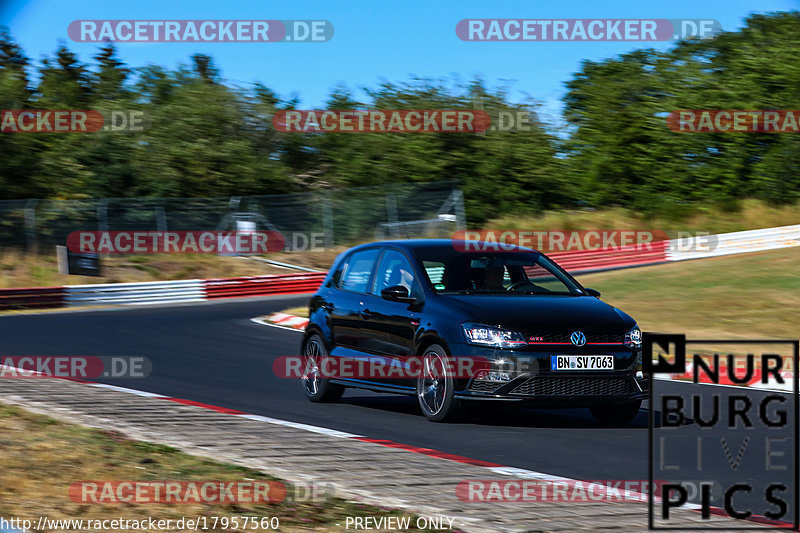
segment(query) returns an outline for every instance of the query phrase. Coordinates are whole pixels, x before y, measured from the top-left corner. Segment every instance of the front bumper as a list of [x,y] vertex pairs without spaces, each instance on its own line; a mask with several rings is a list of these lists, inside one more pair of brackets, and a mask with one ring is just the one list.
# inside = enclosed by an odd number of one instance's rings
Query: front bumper
[[[538,346],[534,349],[527,347],[520,350],[492,349],[463,344],[452,348],[454,354],[490,361],[492,370],[504,371],[510,376],[510,381],[491,381],[474,377],[462,381],[454,394],[457,398],[467,400],[492,400],[520,402],[545,406],[589,406],[601,403],[625,403],[645,399],[648,394],[648,382],[640,372],[641,352],[621,345],[610,347],[590,347],[566,349],[560,346]],[[614,370],[602,371],[553,371],[550,367],[550,356],[559,354],[582,355],[614,355]]]

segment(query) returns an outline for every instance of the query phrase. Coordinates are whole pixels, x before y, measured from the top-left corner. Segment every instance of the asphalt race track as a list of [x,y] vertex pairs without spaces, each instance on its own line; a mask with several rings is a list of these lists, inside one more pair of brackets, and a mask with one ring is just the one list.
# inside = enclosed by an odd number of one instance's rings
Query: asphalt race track
[[[349,390],[338,404],[312,404],[305,399],[297,381],[277,378],[271,370],[275,356],[299,354],[300,333],[257,324],[249,319],[307,302],[306,296],[172,306],[6,316],[0,318],[0,355],[71,355],[75,356],[146,355],[153,363],[152,375],[145,379],[106,380],[107,383],[244,411],[442,451],[491,462],[572,478],[597,480],[618,479],[644,480],[648,479],[648,447],[647,410],[631,423],[617,428],[598,424],[586,409],[541,410],[496,406],[459,424],[433,424],[420,414],[414,398]],[[776,432],[763,428],[735,434],[689,426],[681,429],[680,445],[668,445],[666,463],[692,464],[696,460],[697,436],[703,435],[708,447],[703,460],[703,473],[725,485],[742,480],[763,487],[767,482],[782,481],[790,488],[782,497],[792,502],[792,406],[786,394],[789,426]],[[789,437],[782,460],[788,470],[764,473],[765,437]],[[704,402],[714,394],[726,394],[735,389],[658,381],[656,390],[683,393],[700,391]],[[764,503],[763,490],[736,496],[737,508],[750,506],[757,515],[775,507]],[[729,465],[719,443],[724,436],[733,456],[738,453],[744,436],[750,436],[750,444],[736,470]],[[768,393],[747,389],[757,411],[758,401]],[[675,472],[673,478],[694,479],[698,476]],[[791,506],[785,520],[792,521]]]

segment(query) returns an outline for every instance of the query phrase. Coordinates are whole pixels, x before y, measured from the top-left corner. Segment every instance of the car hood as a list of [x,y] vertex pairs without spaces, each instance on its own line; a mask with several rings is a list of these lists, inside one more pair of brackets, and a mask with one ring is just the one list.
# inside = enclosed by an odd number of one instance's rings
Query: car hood
[[543,296],[470,294],[472,295],[439,295],[445,303],[461,310],[468,321],[482,323],[519,331],[525,334],[550,331],[560,331],[576,329],[613,332],[628,331],[636,322],[628,315],[594,297],[584,296]]

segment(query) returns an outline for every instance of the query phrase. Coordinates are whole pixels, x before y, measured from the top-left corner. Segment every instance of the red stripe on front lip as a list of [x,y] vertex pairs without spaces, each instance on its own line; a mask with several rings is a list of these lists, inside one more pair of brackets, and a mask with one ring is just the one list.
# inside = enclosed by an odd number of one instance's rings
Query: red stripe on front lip
[[[536,341],[528,342],[528,344],[555,345],[573,345],[569,342],[552,342]],[[624,345],[624,343],[612,342],[588,342],[584,345]]]

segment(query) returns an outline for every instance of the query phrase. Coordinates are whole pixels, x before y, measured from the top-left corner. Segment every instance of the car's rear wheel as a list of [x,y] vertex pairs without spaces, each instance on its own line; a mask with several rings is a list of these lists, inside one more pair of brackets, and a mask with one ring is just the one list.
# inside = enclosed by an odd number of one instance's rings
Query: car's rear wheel
[[435,422],[442,422],[456,419],[462,414],[463,408],[460,400],[455,398],[454,381],[450,366],[447,362],[447,355],[444,349],[438,345],[432,345],[426,349],[422,358],[422,367],[420,375],[417,380],[416,393],[421,410],[428,420]]
[[622,404],[600,404],[589,407],[593,415],[598,421],[605,423],[612,423],[616,424],[629,422],[637,416],[641,406],[641,400]]
[[344,387],[331,383],[329,378],[323,378],[320,369],[323,360],[328,357],[327,351],[320,336],[316,334],[312,334],[306,341],[303,348],[303,372],[301,376],[301,383],[304,391],[309,400],[313,402],[332,402],[338,400],[342,395],[344,391]]

